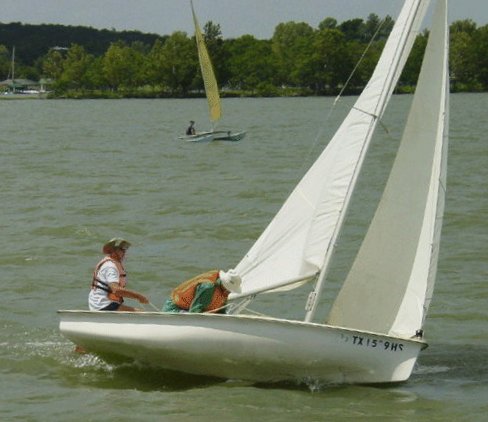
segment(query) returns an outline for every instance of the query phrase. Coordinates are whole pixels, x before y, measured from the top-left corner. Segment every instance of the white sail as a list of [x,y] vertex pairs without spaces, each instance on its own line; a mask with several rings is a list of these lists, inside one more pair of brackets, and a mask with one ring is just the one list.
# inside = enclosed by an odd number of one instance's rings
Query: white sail
[[426,295],[430,297],[435,279],[443,209],[446,172],[448,101],[448,37],[446,9],[446,0],[438,1],[424,60],[408,120],[396,158],[381,201],[348,276],[331,310],[328,322],[334,325],[383,333],[391,335],[413,336],[422,326],[426,304]]
[[374,130],[382,115],[410,51],[422,21],[428,2],[423,0],[407,0],[400,13],[372,77],[350,112],[324,151],[297,186],[273,220],[236,268],[243,279],[243,293],[262,288],[269,288],[294,279],[309,279],[327,267],[337,237],[360,169]]

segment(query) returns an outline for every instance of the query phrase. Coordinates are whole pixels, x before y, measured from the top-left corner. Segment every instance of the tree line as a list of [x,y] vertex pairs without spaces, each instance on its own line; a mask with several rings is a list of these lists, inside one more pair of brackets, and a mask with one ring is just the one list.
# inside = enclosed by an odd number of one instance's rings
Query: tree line
[[[97,30],[92,28],[55,25],[28,25],[15,23],[0,25],[0,74],[7,78],[11,62],[11,47],[16,46],[15,77],[37,80],[43,78],[51,81],[50,87],[55,97],[185,97],[202,95],[203,89],[194,37],[180,31],[164,36],[133,31]],[[209,21],[202,28],[223,96],[336,95],[352,72],[346,93],[352,94],[360,91],[367,82],[377,62],[394,22],[389,16],[382,20],[373,13],[366,19],[353,19],[339,23],[333,18],[325,18],[316,29],[306,23],[286,22],[276,26],[271,39],[258,39],[251,35],[228,39],[223,38],[219,25]],[[451,23],[450,69],[452,91],[486,91],[488,87],[488,25],[479,27],[471,19]],[[418,35],[400,80],[399,87],[400,92],[409,92],[414,89],[429,32],[425,31]]]

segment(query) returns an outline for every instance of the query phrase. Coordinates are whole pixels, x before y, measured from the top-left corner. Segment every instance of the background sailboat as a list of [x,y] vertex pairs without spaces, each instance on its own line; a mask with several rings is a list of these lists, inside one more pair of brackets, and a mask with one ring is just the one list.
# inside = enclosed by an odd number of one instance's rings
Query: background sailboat
[[15,77],[15,46],[13,46],[12,51],[11,63],[8,76],[6,80],[0,82],[0,86],[6,87],[5,91],[2,92],[0,99],[38,99],[47,97],[47,93],[39,83],[28,79],[20,79]]
[[193,2],[191,2],[191,7],[195,30],[195,35],[201,72],[208,104],[210,121],[212,124],[212,131],[198,133],[189,137],[181,137],[179,138],[193,141],[208,142],[212,140],[233,141],[238,141],[244,138],[246,133],[245,131],[236,132],[220,130],[216,130],[216,126],[222,115],[222,108],[218,85],[212,63],[206,45],[205,40],[200,28],[193,6]]
[[[409,378],[420,351],[426,347],[422,331],[434,284],[442,220],[446,174],[448,118],[448,45],[447,0],[438,0],[417,88],[399,149],[383,196],[361,248],[325,323],[314,321],[331,260],[370,140],[391,96],[427,9],[428,0],[406,0],[371,79],[329,144],[297,186],[276,216],[236,268],[243,278],[242,294],[232,297],[236,305],[228,315],[204,314],[127,313],[72,311],[60,311],[60,328],[64,335],[86,348],[108,359],[122,356],[170,369],[219,377],[267,381],[316,379],[337,383],[378,383],[403,381]],[[317,282],[307,300],[305,321],[245,314],[242,308],[256,295],[291,289],[312,280]]]

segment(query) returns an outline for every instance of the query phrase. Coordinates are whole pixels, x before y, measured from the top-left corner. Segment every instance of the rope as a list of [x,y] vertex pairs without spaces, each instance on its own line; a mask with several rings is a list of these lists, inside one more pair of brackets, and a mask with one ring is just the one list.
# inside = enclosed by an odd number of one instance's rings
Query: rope
[[242,300],[241,302],[237,303],[231,303],[233,304],[228,303],[225,305],[212,311],[213,312],[203,312],[206,313],[216,313],[221,310],[226,308],[230,309],[230,310],[229,314],[233,314],[235,310],[238,310],[240,314],[243,310],[244,310],[251,314],[260,316],[265,317],[269,316],[268,315],[249,309],[247,306],[252,300],[255,296],[250,297]]
[[323,136],[324,131],[328,124],[332,114],[335,110],[336,106],[357,70],[364,59],[365,56],[368,51],[377,37],[387,19],[383,19],[378,26],[375,32],[371,38],[368,44],[364,50],[352,71],[347,79],[339,93],[336,97],[325,119],[319,129],[314,141],[309,150],[303,161],[302,165],[300,169],[300,174],[302,174],[306,164],[318,142]]
[[384,23],[385,23],[385,19],[383,19],[375,32],[372,37],[355,66],[350,75],[346,81],[343,87],[334,101],[334,106],[333,104],[333,108],[342,95],[359,66],[363,60],[367,52],[376,38]]
[[160,312],[161,312],[159,308],[156,307],[153,303],[149,302],[148,301],[148,305],[154,309],[155,311]]

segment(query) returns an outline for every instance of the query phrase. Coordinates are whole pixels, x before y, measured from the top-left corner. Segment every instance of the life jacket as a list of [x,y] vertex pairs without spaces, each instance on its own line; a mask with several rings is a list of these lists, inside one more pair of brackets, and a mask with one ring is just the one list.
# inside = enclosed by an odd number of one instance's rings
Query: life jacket
[[96,266],[94,272],[91,286],[92,290],[97,288],[106,291],[108,299],[114,302],[121,303],[123,302],[123,297],[119,296],[112,292],[112,290],[109,285],[109,284],[97,278],[97,274],[100,269],[104,263],[110,261],[114,263],[117,269],[119,274],[119,278],[118,283],[121,288],[125,288],[127,275],[122,263],[112,258],[107,256],[100,261]]
[[189,310],[195,296],[196,288],[201,284],[210,282],[217,285],[215,287],[211,302],[204,310],[204,312],[214,312],[224,306],[230,293],[219,284],[216,284],[220,273],[216,270],[213,270],[199,275],[182,283],[173,290],[171,296],[172,301],[180,308],[185,310]]

